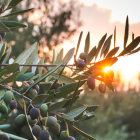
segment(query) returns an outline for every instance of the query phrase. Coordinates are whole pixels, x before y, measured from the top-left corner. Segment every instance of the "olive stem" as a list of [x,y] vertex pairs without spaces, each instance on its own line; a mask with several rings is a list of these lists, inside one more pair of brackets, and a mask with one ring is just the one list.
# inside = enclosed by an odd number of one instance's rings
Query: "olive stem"
[[33,101],[31,99],[25,96],[14,90],[11,90],[11,88],[2,84],[0,84],[0,88],[1,87],[4,89],[10,90],[15,94],[21,97],[22,98],[23,98],[29,101],[29,102]]

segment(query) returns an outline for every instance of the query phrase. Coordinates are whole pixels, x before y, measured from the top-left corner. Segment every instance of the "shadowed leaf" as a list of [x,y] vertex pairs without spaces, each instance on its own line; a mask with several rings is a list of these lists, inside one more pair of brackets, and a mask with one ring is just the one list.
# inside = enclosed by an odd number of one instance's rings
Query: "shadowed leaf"
[[129,26],[128,15],[126,19],[125,29],[124,42],[124,50],[126,47],[127,42],[128,38],[129,30]]
[[104,53],[106,50],[107,49],[108,49],[110,41],[111,43],[112,36],[111,34],[105,42],[103,47],[101,51],[100,57],[101,59],[101,57]]
[[91,62],[96,55],[96,46],[94,46],[91,50],[88,55],[88,64]]
[[115,25],[114,34],[114,49],[116,45],[116,27]]
[[107,34],[107,32],[101,39],[98,44],[98,46],[96,50],[96,54],[95,59],[96,60],[101,49],[106,38]]
[[140,36],[139,36],[133,40],[122,52],[118,55],[118,57],[123,56],[126,54],[130,53],[131,51],[137,47],[140,42]]
[[90,46],[90,32],[88,32],[85,42],[84,52],[86,52],[88,54]]
[[113,56],[118,52],[119,48],[120,47],[116,47],[114,48],[107,54],[106,58],[109,58]]

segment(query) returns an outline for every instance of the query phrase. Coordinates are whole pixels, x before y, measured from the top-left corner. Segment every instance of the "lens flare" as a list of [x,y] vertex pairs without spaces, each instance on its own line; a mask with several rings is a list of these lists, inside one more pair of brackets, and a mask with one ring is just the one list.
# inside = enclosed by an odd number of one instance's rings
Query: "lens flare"
[[103,70],[106,72],[110,70],[110,67],[107,67]]

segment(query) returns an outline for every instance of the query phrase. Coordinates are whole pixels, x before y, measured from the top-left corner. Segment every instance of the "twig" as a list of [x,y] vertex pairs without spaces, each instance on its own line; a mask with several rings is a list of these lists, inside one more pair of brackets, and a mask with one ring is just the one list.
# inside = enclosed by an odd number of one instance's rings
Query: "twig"
[[4,89],[10,90],[15,94],[21,97],[22,98],[23,98],[29,101],[29,102],[33,101],[31,99],[25,96],[14,90],[11,90],[11,88],[4,85],[0,84],[0,88],[1,87]]

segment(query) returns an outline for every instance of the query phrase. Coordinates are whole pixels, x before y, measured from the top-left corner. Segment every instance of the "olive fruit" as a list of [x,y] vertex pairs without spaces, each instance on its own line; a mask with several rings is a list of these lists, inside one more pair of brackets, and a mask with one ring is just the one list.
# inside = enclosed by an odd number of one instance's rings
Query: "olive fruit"
[[90,89],[93,90],[95,89],[95,79],[90,76],[89,76],[87,80],[87,84]]
[[59,87],[59,83],[57,82],[56,82],[52,89],[56,89],[55,90]]
[[67,140],[75,140],[75,138],[71,136],[66,139]]
[[35,108],[35,107],[31,109],[30,112],[30,116],[32,120],[37,119],[39,116],[39,112],[38,108]]
[[7,106],[4,104],[0,104],[0,113],[5,114],[9,113],[8,112]]
[[40,107],[40,111],[46,115],[47,114],[48,106],[46,104],[42,104]]
[[77,67],[80,68],[84,68],[86,65],[85,61],[81,59],[77,60]]
[[84,52],[82,54],[81,52],[79,58],[85,60],[86,60],[87,54],[88,53]]
[[36,90],[35,89],[31,89],[29,93],[36,95],[38,94]]
[[8,104],[9,104],[13,97],[13,93],[10,91],[6,91],[3,98],[5,103]]
[[23,125],[25,123],[26,119],[25,115],[23,114],[18,115],[15,119],[15,124],[19,125]]
[[48,127],[52,127],[56,126],[57,122],[56,118],[52,116],[49,116],[47,120],[47,125]]
[[46,130],[42,130],[40,134],[40,136],[41,140],[49,140],[49,132]]
[[60,130],[61,128],[59,124],[57,122],[56,126],[52,127],[50,127],[51,130],[54,134],[59,135],[60,134]]
[[30,125],[34,125],[37,121],[37,119],[32,120],[30,116],[31,115],[27,115],[27,118]]
[[17,106],[17,102],[13,100],[11,100],[9,104],[10,109],[12,110],[16,108]]
[[[23,93],[31,86],[29,85],[25,85],[23,89]],[[26,94],[27,94],[31,92],[31,89],[27,91]]]
[[67,131],[61,131],[60,136],[60,140],[65,140],[69,137]]
[[39,85],[35,85],[34,87],[33,85],[33,89],[35,89],[38,93],[39,91]]
[[42,120],[42,124],[45,126],[47,126],[47,121],[48,117],[44,117]]
[[10,140],[9,136],[5,133],[1,133],[3,134],[0,134],[0,140]]
[[4,38],[6,34],[7,33],[0,33],[1,37]]
[[40,135],[41,130],[39,126],[38,125],[34,125],[32,128],[32,134],[33,132],[34,136],[39,137]]
[[98,87],[98,88],[101,93],[105,93],[106,92],[106,88],[105,84],[100,83]]

